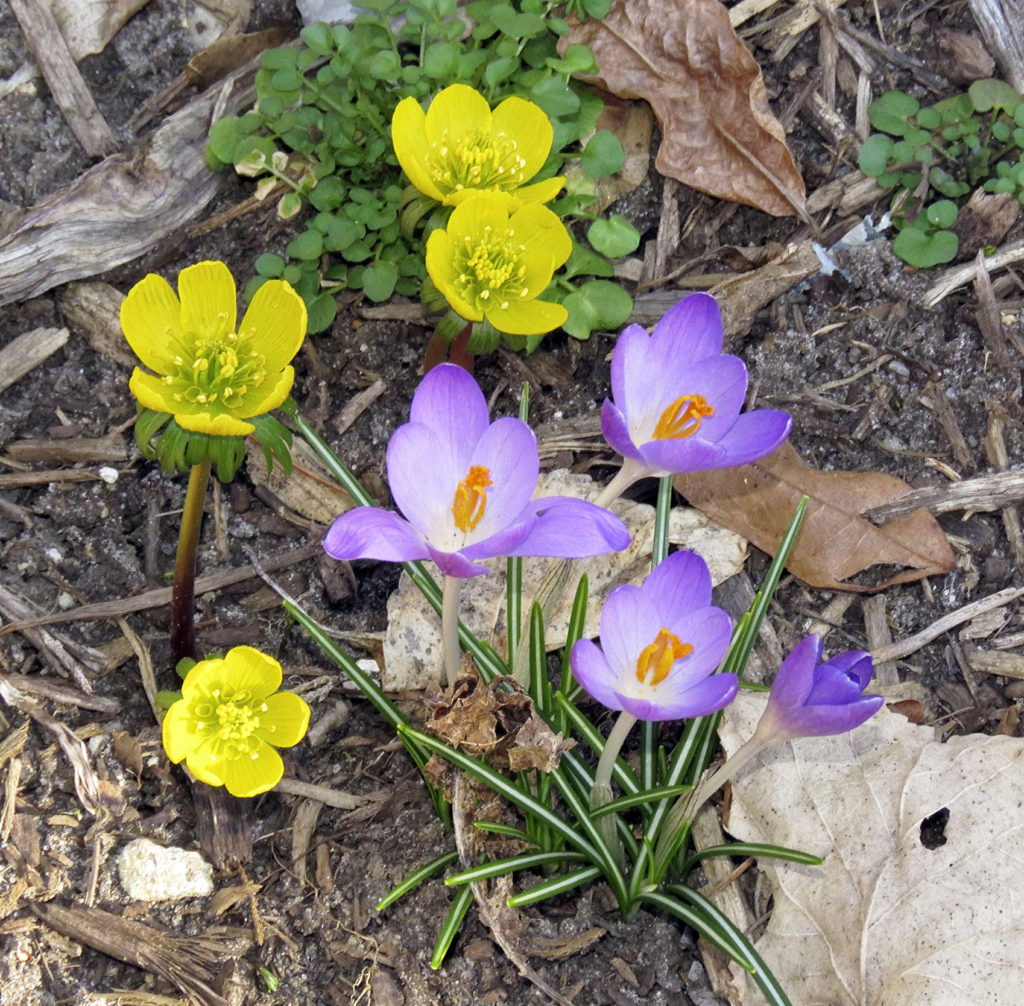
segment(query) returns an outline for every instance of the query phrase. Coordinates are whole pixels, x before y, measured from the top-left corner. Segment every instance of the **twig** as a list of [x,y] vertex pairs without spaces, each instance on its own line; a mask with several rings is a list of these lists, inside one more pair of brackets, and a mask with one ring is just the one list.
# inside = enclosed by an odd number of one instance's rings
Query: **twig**
[[0,391],[4,390],[44,361],[51,355],[66,344],[70,331],[66,328],[38,328],[18,336],[0,351]]
[[114,717],[121,709],[120,701],[111,697],[93,695],[55,683],[51,679],[37,675],[6,674],[0,671],[0,680],[7,680],[21,692],[35,695],[62,704],[72,705]]
[[978,261],[948,270],[923,296],[922,303],[925,308],[933,308],[952,292],[972,281],[977,275],[980,269],[984,268],[989,273],[1024,259],[1024,238],[1008,245],[994,254]]
[[983,511],[994,511],[1024,499],[1024,471],[1017,470],[988,475],[936,487],[927,487],[911,491],[896,501],[866,510],[862,516],[877,524],[908,514],[922,506],[928,507],[935,514],[958,510]]
[[352,795],[336,789],[306,782],[286,776],[275,786],[275,791],[316,801],[338,809],[351,810],[375,802],[381,802],[389,797],[390,793],[383,791],[365,795]]

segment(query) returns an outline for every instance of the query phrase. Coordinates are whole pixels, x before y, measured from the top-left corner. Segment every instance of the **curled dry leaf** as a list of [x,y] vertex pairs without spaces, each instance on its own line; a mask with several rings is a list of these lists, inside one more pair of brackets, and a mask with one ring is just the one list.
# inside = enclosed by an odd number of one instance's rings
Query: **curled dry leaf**
[[[943,531],[931,513],[923,508],[876,526],[860,515],[871,508],[897,499],[912,490],[903,480],[882,473],[824,472],[809,467],[788,443],[755,464],[675,477],[674,486],[689,502],[717,522],[741,534],[764,551],[773,554],[802,496],[810,497],[803,528],[787,564],[789,571],[817,588],[868,592],[952,570],[955,558]],[[905,568],[872,585],[850,583],[849,578],[876,565]]]
[[560,45],[585,43],[593,50],[600,72],[588,79],[618,96],[647,100],[655,112],[664,138],[655,163],[659,172],[718,198],[744,203],[777,216],[804,215],[805,191],[803,180],[786,145],[784,130],[770,110],[760,69],[730,24],[728,10],[716,0],[614,0],[606,18],[575,25]]

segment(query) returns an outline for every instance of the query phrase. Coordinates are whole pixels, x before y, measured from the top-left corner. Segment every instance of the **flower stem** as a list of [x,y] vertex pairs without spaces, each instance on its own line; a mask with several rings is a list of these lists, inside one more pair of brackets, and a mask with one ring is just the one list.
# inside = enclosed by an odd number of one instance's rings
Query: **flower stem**
[[455,681],[461,668],[461,653],[458,636],[459,623],[458,616],[458,604],[461,579],[446,575],[443,582],[442,603],[442,635],[444,660],[447,683],[450,687]]
[[172,594],[170,642],[172,663],[176,665],[183,658],[196,659],[194,611],[194,589],[198,546],[206,493],[211,471],[211,461],[207,459],[191,468],[180,525]]
[[[594,782],[590,795],[589,804],[591,810],[596,810],[613,799],[611,782],[614,765],[625,740],[636,721],[636,717],[625,711],[621,711],[607,738],[595,771]],[[617,862],[622,863],[622,852],[617,833],[617,815],[608,813],[599,820],[598,826],[605,841],[613,853]]]
[[644,471],[638,469],[634,462],[625,457],[619,470],[610,482],[604,488],[594,501],[597,506],[607,507],[618,498],[633,484],[645,475]]

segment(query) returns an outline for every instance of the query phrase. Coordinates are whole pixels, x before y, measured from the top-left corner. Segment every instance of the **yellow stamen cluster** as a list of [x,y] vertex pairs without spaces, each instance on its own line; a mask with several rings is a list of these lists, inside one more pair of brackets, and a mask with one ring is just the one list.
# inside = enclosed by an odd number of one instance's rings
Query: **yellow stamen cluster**
[[518,150],[518,143],[504,132],[494,134],[476,129],[453,139],[445,129],[438,145],[427,153],[426,162],[438,187],[444,190],[455,191],[466,189],[497,189],[510,192],[524,183],[527,163]]
[[690,654],[694,647],[690,644],[681,642],[676,635],[663,626],[649,645],[642,650],[636,661],[636,672],[638,681],[644,683],[647,676],[651,675],[648,685],[652,687],[656,686],[666,678],[674,662]]
[[254,327],[244,331],[231,331],[221,336],[195,335],[191,345],[186,348],[187,355],[175,354],[169,373],[161,378],[170,390],[174,401],[193,404],[212,404],[218,401],[228,403],[245,395],[251,387],[259,387],[267,377],[265,366],[266,358],[253,347]]
[[653,432],[653,440],[689,438],[698,431],[704,418],[714,414],[714,409],[701,394],[680,396],[663,411]]
[[530,299],[531,293],[524,281],[527,273],[524,257],[527,251],[526,245],[516,242],[513,229],[497,233],[489,226],[484,228],[480,239],[465,235],[461,248],[457,246],[456,281],[459,295],[482,311],[494,304],[505,310],[513,298]]
[[488,467],[475,465],[470,467],[467,476],[459,482],[455,492],[451,509],[456,528],[463,533],[468,533],[477,527],[485,513],[487,500],[487,488],[493,485]]

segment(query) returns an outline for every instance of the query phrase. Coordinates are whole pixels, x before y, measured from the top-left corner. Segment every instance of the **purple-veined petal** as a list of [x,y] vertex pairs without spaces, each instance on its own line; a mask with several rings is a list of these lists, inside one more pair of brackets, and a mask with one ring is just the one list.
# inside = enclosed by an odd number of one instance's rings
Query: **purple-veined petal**
[[702,361],[689,367],[691,374],[688,379],[680,383],[677,391],[667,404],[684,394],[701,394],[714,410],[713,414],[703,419],[697,434],[701,439],[714,442],[719,440],[734,424],[743,406],[748,383],[747,370],[742,360],[735,356],[726,355]]
[[657,474],[669,474],[708,470],[723,466],[726,452],[720,445],[708,442],[695,436],[684,440],[655,440],[641,445],[639,449],[643,461]]
[[856,701],[838,706],[809,706],[789,711],[780,717],[784,729],[791,736],[823,736],[843,733],[854,729],[862,724],[874,714],[884,703],[884,697],[867,695]]
[[681,642],[691,645],[693,649],[689,655],[677,662],[670,675],[684,682],[704,677],[713,672],[719,666],[728,648],[732,631],[731,619],[724,610],[716,607],[707,607],[696,611],[682,612],[670,621],[661,623],[677,636]]
[[706,563],[700,555],[692,551],[680,551],[668,556],[651,572],[641,588],[661,615],[663,624],[669,626],[669,619],[685,612],[707,607],[711,604],[712,586],[711,577]]
[[676,692],[665,690],[663,694],[661,685],[658,689],[656,699],[647,700],[625,696],[619,696],[624,708],[637,718],[652,721],[664,721],[696,717],[717,711],[732,701],[738,690],[738,680],[734,674],[727,673],[709,676],[687,689]]
[[861,690],[867,686],[874,673],[873,659],[870,653],[866,651],[846,651],[831,658],[826,662],[829,666],[842,672],[856,680]]
[[468,460],[468,455],[488,426],[489,419],[486,400],[476,381],[467,371],[453,364],[441,364],[426,374],[415,392],[410,409],[410,421],[430,427],[436,434],[441,443],[455,445],[454,458]]
[[714,297],[702,292],[685,297],[671,308],[656,325],[652,336],[654,353],[659,357],[680,354],[693,363],[718,355],[722,350],[723,328],[720,309]]
[[476,564],[460,552],[442,552],[428,545],[429,556],[443,573],[454,578],[472,578],[490,572],[486,566]]
[[[489,470],[492,484],[487,490],[487,498],[483,516],[476,528],[467,536],[469,541],[476,541],[497,533],[521,516],[535,490],[539,471],[538,453],[535,435],[526,423],[516,418],[506,417],[493,422],[481,436],[473,451],[470,461],[472,465],[484,466]],[[464,479],[468,470],[459,477]]]
[[333,558],[347,560],[365,558],[391,562],[401,562],[428,558],[430,554],[426,542],[414,527],[395,513],[372,507],[358,507],[338,517],[329,528],[324,539],[324,550]]
[[602,405],[601,414],[601,425],[604,438],[612,448],[624,457],[641,460],[641,455],[632,440],[628,424],[622,411],[610,399],[606,399]]
[[847,704],[858,699],[863,691],[863,687],[856,678],[845,672],[842,668],[833,666],[829,661],[818,666],[815,670],[813,685],[804,702],[805,707],[830,705],[834,706]]
[[602,609],[600,619],[601,646],[608,662],[619,678],[619,691],[627,689],[625,681],[636,677],[636,665],[639,655],[655,638],[662,626],[657,610],[644,595],[642,588],[627,584],[615,588],[609,595]]
[[609,511],[590,502],[571,497],[548,497],[531,501],[527,509],[535,514],[536,518],[527,536],[512,550],[504,554],[515,556],[555,556],[567,558],[578,558],[604,554],[626,548],[630,542],[630,536],[621,520]]
[[[634,394],[644,395],[644,388],[637,378],[645,371],[645,357],[650,339],[645,329],[639,325],[634,324],[626,327],[617,338],[611,361],[611,379],[612,399],[621,411],[629,414]],[[627,381],[631,376],[633,381],[632,386],[627,386]]]
[[804,703],[814,683],[814,672],[821,655],[821,640],[816,634],[805,636],[782,662],[772,683],[769,699],[769,706],[780,710],[801,707]]
[[442,539],[454,529],[452,506],[457,485],[468,471],[468,456],[465,468],[456,468],[458,461],[430,428],[420,423],[407,423],[398,428],[391,437],[387,450],[387,476],[392,497],[406,519],[425,536],[439,545]]
[[527,537],[535,522],[533,512],[526,508],[518,518],[499,531],[487,538],[477,541],[458,550],[465,558],[473,561],[500,556],[505,557],[513,554],[513,550]]
[[570,662],[574,676],[580,685],[590,696],[610,709],[621,710],[622,706],[615,688],[617,677],[600,648],[590,640],[580,639],[574,645],[570,655]]
[[766,456],[779,447],[788,437],[792,424],[792,418],[787,413],[764,409],[740,415],[730,430],[717,440],[717,446],[725,452],[720,467],[731,467],[750,463]]

